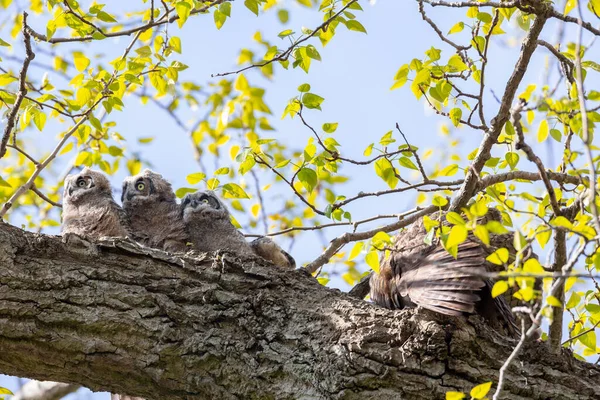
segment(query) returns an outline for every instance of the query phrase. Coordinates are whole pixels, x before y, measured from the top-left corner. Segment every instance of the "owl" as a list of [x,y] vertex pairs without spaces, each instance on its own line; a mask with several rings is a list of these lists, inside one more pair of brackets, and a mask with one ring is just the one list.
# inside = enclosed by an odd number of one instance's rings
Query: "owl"
[[86,167],[80,173],[68,176],[64,181],[63,204],[61,235],[74,234],[94,239],[105,237],[125,237],[130,236],[130,228],[127,217],[123,209],[113,200],[111,186],[106,176],[101,172],[92,170]]
[[243,234],[237,230],[230,220],[230,214],[226,206],[213,191],[208,190],[186,195],[181,205],[183,218],[191,241],[196,251],[209,252],[223,249],[228,250],[244,255],[258,255],[278,266],[286,268],[295,268],[295,262],[291,256],[270,239],[265,237],[257,239],[250,243],[247,242]]
[[123,206],[130,223],[133,239],[146,246],[160,249],[170,252],[184,252],[188,250],[187,246],[188,238],[181,215],[181,211],[170,183],[159,174],[147,169],[140,174],[126,178],[123,183],[121,199]]
[[[480,314],[494,327],[504,330],[507,334],[514,335],[518,329],[506,298],[502,296],[493,298],[490,293],[494,282],[484,277],[487,273],[496,270],[497,266],[486,261],[486,257],[495,250],[484,245],[472,236],[458,246],[457,259],[449,254],[440,243],[424,244],[426,232],[422,220],[397,235],[390,256],[381,262],[380,272],[372,275],[370,281],[370,294],[372,301],[386,308],[395,309],[419,306],[446,315]],[[491,245],[504,245],[503,236],[510,236],[512,241],[512,235],[497,235],[491,241]]]

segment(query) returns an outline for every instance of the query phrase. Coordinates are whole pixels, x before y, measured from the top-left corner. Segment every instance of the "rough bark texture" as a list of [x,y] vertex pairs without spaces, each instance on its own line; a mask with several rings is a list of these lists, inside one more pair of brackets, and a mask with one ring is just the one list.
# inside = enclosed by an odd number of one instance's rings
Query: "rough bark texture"
[[[241,260],[226,254],[218,256],[176,257],[127,243],[106,241],[96,246],[72,239],[63,244],[60,238],[34,234],[0,223],[0,373],[80,384],[92,389],[141,396],[147,399],[259,399],[422,399],[443,398],[447,390],[469,391],[475,385],[498,378],[496,373],[516,342],[493,333],[478,317],[464,318],[441,317],[425,311],[389,311],[322,286],[301,272],[276,269],[253,259]],[[569,354],[550,355],[545,343],[530,343],[508,371],[504,399],[571,399],[600,398],[600,368],[573,359]]]

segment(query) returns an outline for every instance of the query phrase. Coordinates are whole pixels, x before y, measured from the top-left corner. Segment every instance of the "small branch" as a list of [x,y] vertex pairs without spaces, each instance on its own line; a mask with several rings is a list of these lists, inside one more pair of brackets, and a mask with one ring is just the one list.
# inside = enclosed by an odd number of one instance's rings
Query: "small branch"
[[374,221],[380,219],[395,218],[399,219],[406,215],[404,214],[392,214],[390,215],[379,215],[365,219],[354,222],[343,222],[333,223],[311,226],[301,226],[291,227],[277,232],[271,233],[265,235],[249,234],[245,234],[246,237],[253,237],[276,236],[289,233],[295,231],[315,231],[325,229],[330,227],[345,226],[353,226],[354,230],[360,225],[365,223]]
[[419,12],[421,13],[422,19],[428,23],[437,34],[443,42],[448,44],[457,50],[457,52],[467,50],[472,46],[465,46],[459,45],[455,43],[451,40],[444,36],[444,35],[437,25],[426,15],[424,9],[423,5],[423,1],[428,1],[424,0],[418,0],[419,4]]
[[600,324],[600,320],[599,320],[590,328],[584,331],[583,331],[563,342],[561,346],[563,346],[590,332],[595,330]]
[[590,177],[588,198],[589,204],[593,217],[593,221],[596,231],[596,235],[600,234],[600,224],[599,211],[596,202],[597,191],[596,190],[597,182],[596,169],[592,152],[592,139],[589,131],[582,75],[581,56],[581,46],[584,23],[582,19],[582,11],[580,2],[577,2],[579,17],[576,21],[578,22],[579,26],[578,38],[575,51],[576,58],[575,65],[577,73],[576,75],[578,99],[581,113],[582,131],[582,135],[587,161],[589,165]]
[[547,190],[552,208],[555,215],[558,216],[562,214],[553,188],[549,178],[548,177],[547,172],[540,158],[536,155],[532,149],[525,141],[523,130],[520,120],[521,118],[521,113],[526,103],[524,100],[520,100],[518,104],[511,109],[511,119],[517,135],[516,150],[523,150],[526,154],[529,161],[534,163],[537,167],[541,178]]
[[321,31],[326,32],[327,29],[330,23],[352,5],[359,0],[350,0],[347,4],[316,28],[308,35],[294,42],[290,47],[280,54],[271,59],[259,64],[252,64],[238,70],[222,73],[212,74],[211,77],[221,77],[240,73],[253,68],[263,67],[277,61],[286,61],[294,49],[304,42],[313,37]]
[[391,232],[407,226],[413,223],[423,216],[428,215],[440,209],[441,208],[433,205],[423,209],[417,209],[409,211],[410,216],[402,219],[400,221],[375,229],[367,231],[352,233],[346,233],[332,240],[326,250],[316,259],[305,266],[306,271],[312,274],[324,265],[328,263],[331,258],[346,244],[351,242],[369,239],[379,232]]
[[36,184],[32,184],[31,189],[29,190],[31,190],[43,200],[52,205],[53,206],[57,207],[62,208],[62,204],[60,203],[55,202],[50,199],[39,190],[35,185]]
[[566,77],[571,84],[575,83],[573,75],[574,63],[565,56],[559,52],[556,48],[549,43],[543,40],[537,40],[538,45],[542,46],[548,49],[558,60],[563,67]]
[[[146,24],[128,30],[113,32],[105,32],[105,37],[111,37],[128,36],[139,33],[151,28],[162,25],[172,23],[179,19],[178,15],[169,16],[169,9],[162,17],[155,21],[151,21]],[[75,37],[53,37],[50,39],[45,35],[39,33],[27,26],[27,31],[35,38],[42,41],[54,44],[56,43],[77,42],[84,42],[94,40],[93,36]],[[205,12],[212,7],[223,3],[229,0],[215,0],[204,6],[191,10],[190,15],[194,15]]]
[[398,123],[396,123],[395,127],[399,132],[402,136],[405,142],[408,147],[408,151],[412,152],[415,158],[420,172],[422,176],[424,182],[429,182],[429,179],[425,171],[419,156],[417,152],[409,143],[405,135],[401,130]]
[[261,191],[259,180],[257,175],[254,170],[249,170],[252,176],[255,184],[256,192],[259,202],[261,208],[260,211],[261,220],[263,224],[264,234],[267,235],[268,233],[268,226],[267,215],[264,202]]
[[28,14],[24,11],[23,16],[22,27],[23,39],[25,47],[26,56],[19,74],[19,89],[12,108],[8,116],[2,139],[0,143],[0,160],[6,153],[6,148],[7,144],[15,125],[19,109],[23,100],[27,93],[26,80],[27,73],[30,63],[35,57],[31,47],[31,39],[27,29],[27,20]]
[[518,355],[526,340],[528,336],[525,331],[525,321],[524,316],[521,316],[521,337],[519,341],[513,350],[502,366],[499,371],[499,378],[496,392],[494,394],[492,400],[498,400],[504,384],[504,379],[506,371],[510,365]]

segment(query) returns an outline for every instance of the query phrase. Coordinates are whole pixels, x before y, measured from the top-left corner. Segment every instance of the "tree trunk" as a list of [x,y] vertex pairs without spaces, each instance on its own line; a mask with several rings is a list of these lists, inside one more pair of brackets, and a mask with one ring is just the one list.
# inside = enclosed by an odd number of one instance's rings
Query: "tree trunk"
[[[462,318],[443,317],[421,310],[388,311],[323,286],[302,272],[277,269],[257,259],[239,259],[229,254],[203,255],[180,257],[141,247],[131,242],[104,240],[95,245],[79,240],[62,241],[57,237],[33,234],[0,222],[0,373],[79,384],[98,390],[141,396],[147,399],[301,399],[420,399],[443,398],[446,391],[468,391],[475,385],[498,378],[498,370],[516,343],[490,330],[478,317]],[[574,359],[570,354],[550,355],[545,343],[530,343],[507,372],[504,398],[561,399],[600,398],[600,368]]]

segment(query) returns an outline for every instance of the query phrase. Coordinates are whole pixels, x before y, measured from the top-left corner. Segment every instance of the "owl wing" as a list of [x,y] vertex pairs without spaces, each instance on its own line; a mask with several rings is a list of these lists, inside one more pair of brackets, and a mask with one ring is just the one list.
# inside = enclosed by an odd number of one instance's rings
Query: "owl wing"
[[388,288],[392,302],[398,303],[400,298],[406,298],[416,305],[447,315],[458,315],[475,312],[475,304],[481,299],[477,292],[486,285],[484,275],[486,271],[485,260],[481,247],[475,242],[467,241],[458,246],[458,256],[455,260],[440,244],[423,253],[404,256],[397,254],[393,254],[389,261],[390,268]]

